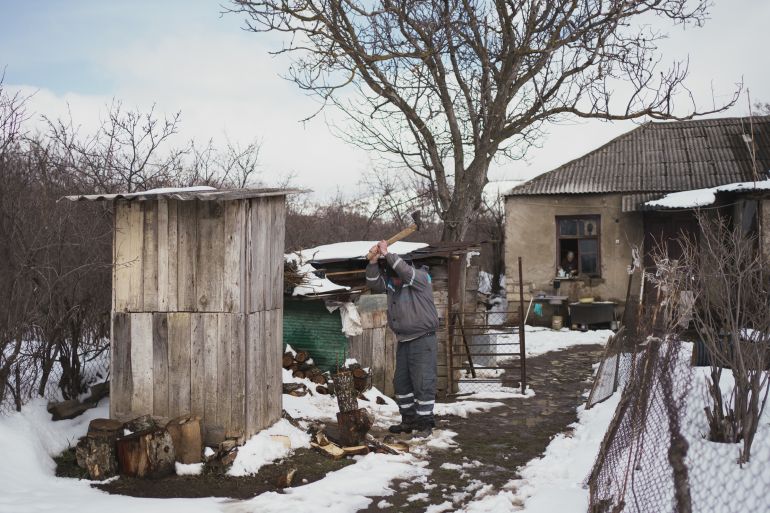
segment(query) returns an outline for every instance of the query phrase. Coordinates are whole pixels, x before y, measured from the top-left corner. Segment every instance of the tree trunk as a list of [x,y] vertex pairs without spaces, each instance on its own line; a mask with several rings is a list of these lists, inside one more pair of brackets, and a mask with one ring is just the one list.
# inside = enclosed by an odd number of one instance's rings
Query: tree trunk
[[484,161],[478,162],[474,160],[463,173],[463,178],[455,182],[451,202],[443,217],[444,225],[441,241],[456,242],[463,241],[469,226],[472,217],[480,209],[483,189],[487,181],[488,162]]

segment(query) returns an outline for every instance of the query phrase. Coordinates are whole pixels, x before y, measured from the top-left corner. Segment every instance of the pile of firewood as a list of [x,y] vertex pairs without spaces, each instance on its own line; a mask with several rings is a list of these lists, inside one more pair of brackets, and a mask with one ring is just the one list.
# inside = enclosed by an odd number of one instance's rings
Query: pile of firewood
[[147,478],[157,478],[175,473],[175,462],[186,463],[200,463],[203,448],[200,417],[191,415],[184,415],[163,423],[148,414],[126,422],[110,419],[95,419],[90,422],[87,434],[79,439],[75,452],[78,465],[87,471],[92,480],[102,480],[118,474],[132,477]]
[[296,378],[307,379],[319,385],[326,385],[329,380],[328,376],[315,365],[308,352],[303,350],[295,352],[289,351],[284,353],[282,362],[283,368],[292,371],[292,376]]

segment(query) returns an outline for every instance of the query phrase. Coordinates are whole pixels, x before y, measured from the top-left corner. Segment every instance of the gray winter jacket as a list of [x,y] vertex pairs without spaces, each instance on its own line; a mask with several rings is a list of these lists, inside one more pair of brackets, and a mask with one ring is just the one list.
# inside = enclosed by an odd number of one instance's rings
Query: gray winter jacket
[[435,331],[439,325],[438,315],[433,299],[432,285],[430,277],[426,270],[416,269],[408,264],[395,253],[388,253],[385,258],[388,264],[403,282],[398,287],[388,278],[382,275],[378,264],[369,264],[366,269],[367,284],[373,293],[387,293],[388,301],[388,324],[400,342],[405,342]]

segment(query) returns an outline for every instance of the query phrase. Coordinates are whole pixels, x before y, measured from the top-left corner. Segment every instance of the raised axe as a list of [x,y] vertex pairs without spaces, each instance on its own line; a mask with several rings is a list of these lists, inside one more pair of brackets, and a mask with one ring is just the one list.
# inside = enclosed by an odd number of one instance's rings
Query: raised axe
[[[388,247],[389,246],[405,238],[415,232],[421,230],[422,226],[421,217],[421,211],[418,210],[411,213],[413,223],[387,240]],[[375,254],[371,251],[367,253],[367,260],[371,260]]]

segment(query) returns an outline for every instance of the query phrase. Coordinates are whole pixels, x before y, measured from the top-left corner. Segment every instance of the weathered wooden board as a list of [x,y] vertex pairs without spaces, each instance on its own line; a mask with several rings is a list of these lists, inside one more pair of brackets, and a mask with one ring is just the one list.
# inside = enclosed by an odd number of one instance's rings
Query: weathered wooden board
[[264,359],[265,353],[260,349],[264,347],[265,333],[264,312],[256,312],[247,315],[247,334],[245,342],[246,368],[246,434],[255,433],[259,428],[261,421],[265,416],[267,409],[264,388],[264,374],[265,366]]
[[130,314],[122,312],[117,312],[112,315],[112,332],[110,398],[110,416],[114,418],[122,416],[130,411],[133,382],[131,360],[131,327]]
[[217,314],[218,331],[217,344],[217,380],[215,389],[217,397],[216,400],[216,424],[220,426],[226,431],[230,428],[231,412],[231,383],[230,379],[231,373],[231,347],[233,335],[233,314]]
[[246,289],[242,286],[245,266],[244,231],[245,202],[229,202],[224,205],[224,225],[223,229],[224,243],[222,288],[222,310],[228,312],[242,312],[242,292]]
[[147,202],[139,207],[143,210],[143,226],[142,235],[143,239],[142,248],[142,254],[140,263],[142,271],[142,311],[151,312],[158,311],[158,225],[158,202]]
[[267,406],[266,416],[263,421],[263,425],[268,425],[280,420],[282,411],[282,366],[281,362],[283,353],[283,322],[282,309],[275,309],[266,311],[266,336],[263,351],[265,352],[267,365],[265,377],[266,384]]
[[169,234],[168,201],[165,199],[159,199],[157,203],[157,224],[155,228],[156,232],[157,252],[157,261],[156,265],[157,273],[157,310],[163,312],[169,311]]
[[198,201],[184,201],[177,204],[178,237],[177,252],[177,309],[181,311],[196,311],[197,304],[196,287],[198,280],[196,275],[197,265],[197,226],[198,222],[197,215]]
[[132,387],[130,411],[134,412],[151,413],[153,409],[153,342],[152,338],[153,330],[153,315],[149,313],[130,313],[130,346],[130,364],[132,380]]
[[155,415],[164,416],[169,416],[169,359],[168,322],[166,313],[156,313],[152,315],[153,328],[152,331],[152,365],[153,407],[152,411]]
[[202,314],[204,325],[204,339],[203,350],[204,372],[204,388],[203,392],[204,398],[204,423],[208,425],[213,423],[217,420],[218,396],[218,359],[220,339],[218,330],[219,329],[217,314]]
[[191,413],[199,416],[203,419],[205,412],[205,388],[206,384],[205,373],[204,348],[205,344],[205,331],[204,314],[195,313],[190,315],[191,321],[190,339],[191,349]]
[[222,203],[217,201],[201,202],[198,208],[198,223],[196,269],[196,279],[197,311],[206,312],[223,312],[223,303],[222,299],[225,256],[225,245],[224,230],[225,224],[224,207]]
[[234,314],[233,333],[230,345],[230,357],[231,365],[229,369],[231,390],[230,397],[231,401],[230,420],[227,436],[239,438],[245,435],[246,421],[246,366],[245,355],[246,333],[246,316],[242,314]]
[[192,313],[168,313],[168,329],[169,377],[168,381],[169,391],[169,407],[167,416],[173,418],[191,412],[191,394],[192,390],[191,375],[191,368],[198,363],[191,359],[191,341],[192,337],[191,324]]

